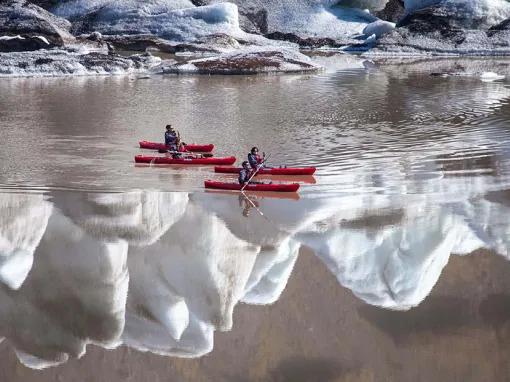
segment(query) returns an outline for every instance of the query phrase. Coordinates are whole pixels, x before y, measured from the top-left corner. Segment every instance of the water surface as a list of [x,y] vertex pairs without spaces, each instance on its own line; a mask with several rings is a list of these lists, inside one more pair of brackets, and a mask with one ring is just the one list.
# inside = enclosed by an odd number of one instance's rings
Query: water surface
[[[510,228],[509,142],[510,92],[506,81],[482,82],[474,72],[482,70],[508,71],[507,61],[453,60],[407,64],[320,57],[330,69],[318,75],[235,77],[183,76],[22,79],[0,80],[0,119],[4,139],[0,157],[0,327],[3,381],[30,380],[323,381],[436,380],[455,381],[508,380],[510,372],[506,358],[510,341],[508,284]],[[218,155],[234,154],[241,158],[254,143],[270,154],[273,164],[318,166],[317,176],[305,179],[299,195],[205,193],[201,185],[205,178],[227,179],[206,167],[134,166],[138,139],[162,140],[162,126],[170,122],[179,128],[188,142],[215,143]],[[431,77],[432,71],[473,72],[468,76]]]

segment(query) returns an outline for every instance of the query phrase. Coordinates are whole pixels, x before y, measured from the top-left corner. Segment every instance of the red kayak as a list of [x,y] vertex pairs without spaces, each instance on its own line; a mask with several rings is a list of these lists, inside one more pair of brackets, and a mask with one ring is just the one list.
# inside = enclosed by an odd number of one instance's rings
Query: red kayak
[[[313,175],[317,169],[314,167],[295,167],[275,168],[271,168],[262,168],[256,173],[262,175]],[[241,169],[240,167],[233,167],[217,166],[214,168],[216,173],[239,173]]]
[[[211,152],[214,148],[214,144],[206,144],[202,145],[194,144],[188,144],[184,146],[185,150],[192,152]],[[163,143],[159,143],[147,141],[140,141],[139,144],[141,149],[164,150],[168,147]]]
[[[261,191],[284,192],[295,192],[299,189],[300,185],[297,183],[289,183],[285,184],[249,184],[243,189],[249,191]],[[230,183],[207,180],[204,183],[206,188],[212,189],[231,190],[235,190],[240,191],[242,187],[239,183]]]
[[168,157],[152,156],[137,155],[135,158],[135,162],[138,163],[167,164],[194,165],[229,165],[233,164],[236,160],[236,158],[232,156],[230,157],[217,157],[195,158],[176,158]]

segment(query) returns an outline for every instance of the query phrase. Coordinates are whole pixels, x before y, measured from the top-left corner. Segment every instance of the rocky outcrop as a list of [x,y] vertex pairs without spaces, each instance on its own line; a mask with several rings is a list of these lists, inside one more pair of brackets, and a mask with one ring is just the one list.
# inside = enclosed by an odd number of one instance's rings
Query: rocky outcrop
[[38,49],[42,46],[34,38],[40,36],[47,40],[50,46],[61,46],[68,42],[75,40],[69,32],[71,26],[70,22],[62,18],[55,16],[42,8],[27,1],[21,0],[8,0],[0,3],[0,36],[20,36],[28,40],[23,42],[19,41],[12,49],[19,50],[22,43],[23,45],[23,50],[30,50],[29,47]]
[[272,32],[265,35],[266,38],[274,40],[286,41],[291,42],[297,44],[302,48],[308,48],[306,49],[323,47],[340,48],[346,44],[342,44],[331,38],[302,37],[299,36],[293,33]]
[[238,49],[240,45],[237,40],[227,35],[219,34],[214,35],[206,36],[193,42],[185,43],[176,43],[151,35],[107,35],[101,37],[102,41],[106,42],[112,45],[115,49],[141,52],[156,51],[173,54],[185,52],[190,53],[220,53],[226,50]]
[[390,0],[386,5],[384,9],[379,11],[374,12],[375,16],[383,20],[390,21],[396,23],[404,17],[405,13],[404,0]]
[[301,72],[316,71],[320,69],[317,65],[313,64],[308,57],[299,53],[290,51],[263,50],[251,51],[226,54],[214,57],[192,60],[185,63],[178,63],[163,69],[164,73],[170,73],[185,74],[189,73],[208,74],[249,74],[266,73],[289,72]]
[[454,5],[443,4],[435,5],[415,11],[405,16],[398,24],[397,29],[378,40],[372,53],[409,54],[423,53],[432,54],[453,54],[498,55],[510,53],[510,41],[507,37],[505,21],[491,28],[490,24],[495,18],[489,15],[481,14],[474,14],[468,10],[466,4]]

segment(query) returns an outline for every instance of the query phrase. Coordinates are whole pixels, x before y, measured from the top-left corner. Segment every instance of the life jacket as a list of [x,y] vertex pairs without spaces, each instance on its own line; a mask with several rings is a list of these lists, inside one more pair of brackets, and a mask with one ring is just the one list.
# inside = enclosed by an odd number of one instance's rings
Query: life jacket
[[169,146],[170,145],[175,145],[177,141],[177,134],[170,131],[166,131],[165,134],[165,145]]
[[256,168],[261,164],[263,160],[260,155],[256,154],[249,153],[248,156],[248,162],[249,162],[251,167],[255,169]]
[[243,185],[249,181],[251,175],[251,171],[242,168],[239,173],[239,177],[238,178],[239,184]]

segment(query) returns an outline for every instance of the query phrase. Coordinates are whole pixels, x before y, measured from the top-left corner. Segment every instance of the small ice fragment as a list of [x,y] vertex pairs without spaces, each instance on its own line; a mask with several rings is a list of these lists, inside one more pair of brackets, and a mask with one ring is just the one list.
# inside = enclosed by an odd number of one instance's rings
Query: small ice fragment
[[503,75],[498,74],[494,72],[483,72],[480,77],[482,81],[486,82],[490,82],[498,80],[501,80],[505,78],[505,76]]

